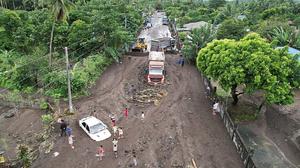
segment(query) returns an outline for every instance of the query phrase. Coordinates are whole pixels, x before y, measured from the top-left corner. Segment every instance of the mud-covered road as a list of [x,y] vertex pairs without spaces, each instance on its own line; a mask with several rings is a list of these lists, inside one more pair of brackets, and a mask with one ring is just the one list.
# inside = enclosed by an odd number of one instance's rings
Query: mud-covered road
[[[40,156],[33,167],[54,168],[92,168],[101,167],[105,168],[132,167],[133,161],[133,150],[136,154],[139,168],[169,168],[173,167],[184,168],[192,165],[192,158],[196,163],[199,168],[242,168],[242,164],[234,146],[226,132],[225,128],[218,116],[213,116],[210,102],[206,98],[200,74],[194,66],[186,64],[183,68],[176,64],[176,60],[180,59],[178,55],[166,55],[166,64],[167,80],[164,86],[149,87],[143,80],[143,71],[146,65],[147,57],[137,57],[125,56],[120,64],[114,64],[107,69],[91,90],[92,95],[76,101],[75,106],[77,109],[76,115],[68,119],[74,131],[75,139],[75,150],[71,149],[65,137],[59,137],[55,143],[54,148],[51,154]],[[84,117],[91,115],[95,116],[103,121],[110,126],[111,122],[109,116],[113,114],[117,117],[117,125],[124,128],[125,139],[119,140],[118,147],[119,155],[117,159],[113,157],[112,146],[112,137],[102,142],[96,142],[91,140],[78,126],[78,120]],[[143,30],[141,33],[145,38],[148,44],[151,39],[170,35],[168,26],[162,25],[161,20],[164,14],[160,13],[155,13],[151,20],[153,27],[147,30]],[[95,156],[96,150],[100,145],[104,146],[106,153],[103,161],[98,161]],[[129,107],[129,119],[124,118],[122,112],[125,107]],[[155,102],[147,102],[147,97],[151,95]],[[144,122],[140,118],[142,111],[146,114]],[[56,157],[52,156],[54,151],[60,154]],[[146,99],[144,102],[137,102],[141,99]],[[145,90],[151,91],[149,92],[143,92]],[[141,92],[146,94],[137,94]]]
[[[166,67],[168,84],[163,88],[168,92],[167,96],[163,97],[159,105],[128,102],[127,90],[126,86],[132,86],[140,84],[140,72],[148,58],[144,57],[125,57],[122,64],[115,64],[109,67],[98,81],[96,85],[92,90],[92,96],[76,101],[75,105],[79,110],[74,121],[71,125],[74,129],[75,141],[75,148],[73,151],[69,146],[65,137],[59,138],[55,144],[53,152],[59,152],[60,156],[54,157],[51,154],[42,156],[35,162],[34,167],[52,168],[54,167],[77,168],[92,168],[101,167],[105,168],[128,167],[132,164],[132,150],[136,150],[138,162],[138,167],[160,168],[179,167],[186,167],[192,164],[191,160],[194,159],[198,167],[205,168],[241,168],[242,164],[234,146],[229,137],[220,119],[216,116],[212,115],[210,102],[206,98],[200,74],[194,66],[188,65],[181,67],[175,63],[178,58],[178,55],[167,55],[167,63]],[[111,122],[108,116],[112,113],[116,114],[118,119],[116,124],[124,128],[125,138],[119,141],[119,157],[115,159],[112,152],[112,138],[101,142],[92,141],[78,126],[77,120],[83,117],[91,114],[99,118],[109,126]],[[95,156],[96,152],[96,147],[103,144],[106,151],[106,155],[103,161],[98,161]],[[129,119],[123,118],[122,111],[125,105],[129,106]],[[142,122],[140,118],[141,111],[145,111],[145,120]],[[97,114],[92,114],[95,108]]]

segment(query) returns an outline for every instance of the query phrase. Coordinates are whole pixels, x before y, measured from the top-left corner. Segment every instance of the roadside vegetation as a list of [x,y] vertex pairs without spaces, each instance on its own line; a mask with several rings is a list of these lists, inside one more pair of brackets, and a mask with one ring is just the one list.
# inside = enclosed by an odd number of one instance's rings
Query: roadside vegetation
[[[238,104],[239,96],[245,93],[249,94],[259,91],[263,92],[264,100],[258,108],[253,114],[237,115],[234,117],[237,121],[252,120],[257,117],[257,113],[265,103],[273,103],[282,105],[294,103],[294,97],[293,89],[299,88],[300,79],[299,74],[300,69],[299,64],[299,56],[295,55],[289,55],[287,49],[279,50],[274,48],[287,46],[300,49],[300,4],[298,1],[286,0],[269,0],[239,1],[210,0],[208,1],[191,1],[179,3],[168,2],[164,3],[165,10],[171,19],[180,27],[187,23],[203,21],[209,23],[205,26],[194,29],[189,32],[179,32],[179,37],[183,45],[182,53],[190,63],[195,63],[202,73],[214,80],[219,88],[217,93],[221,94],[221,98],[225,95],[231,95],[234,105]],[[238,92],[236,88],[240,88]]]
[[[278,46],[289,46],[300,50],[300,4],[291,0],[273,0],[241,1],[237,0],[228,2],[221,0],[197,1],[180,2],[168,1],[150,1],[136,2],[93,0],[86,1],[76,0],[52,0],[48,1],[20,0],[12,1],[1,1],[0,20],[0,87],[11,90],[11,94],[43,94],[56,99],[65,98],[67,93],[64,47],[69,47],[70,66],[72,77],[71,85],[74,97],[88,94],[87,90],[98,78],[108,65],[114,62],[119,62],[121,54],[125,52],[135,40],[136,34],[143,25],[144,18],[153,8],[165,10],[171,21],[179,27],[191,22],[206,21],[207,25],[179,35],[183,45],[182,53],[190,63],[197,63],[198,68],[206,75],[213,78],[226,92],[230,90],[234,105],[238,103],[238,95],[243,93],[237,93],[236,88],[243,84],[246,93],[251,93],[257,90],[264,90],[267,103],[288,104],[293,103],[293,94],[292,89],[299,87],[299,64],[296,56],[287,55],[287,50],[279,51],[273,49]],[[248,65],[254,61],[264,64]],[[257,48],[250,47],[255,43]],[[249,50],[251,54],[244,52]]]
[[124,53],[135,39],[136,34],[142,25],[143,21],[141,4],[137,4],[132,1],[127,2],[123,1],[107,1],[101,0],[79,1],[57,0],[45,1],[15,0],[13,1],[1,1],[0,8],[0,65],[0,87],[23,93],[43,93],[48,96],[56,98],[61,98],[66,97],[67,93],[65,63],[64,47],[69,47],[69,54],[72,78],[72,89],[75,96],[87,94],[87,88],[92,85],[107,66],[114,62],[118,62],[122,53]]

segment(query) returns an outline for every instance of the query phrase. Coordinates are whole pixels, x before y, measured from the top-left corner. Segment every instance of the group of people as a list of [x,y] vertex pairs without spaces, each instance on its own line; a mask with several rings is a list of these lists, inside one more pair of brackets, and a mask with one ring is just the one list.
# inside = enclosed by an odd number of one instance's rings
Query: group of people
[[[99,145],[101,146],[97,149],[97,154],[95,155],[99,157],[99,160],[102,160],[105,155],[105,151],[103,145]],[[113,150],[115,157],[116,159],[118,155],[118,142],[117,138],[114,137],[112,141],[113,146]]]
[[[113,152],[116,159],[118,156],[118,144],[119,140],[124,138],[124,134],[123,129],[122,127],[117,126],[116,119],[115,115],[111,115],[113,116],[110,116],[113,133],[112,146],[113,144]],[[96,156],[100,157],[99,158],[99,160],[103,160],[103,158],[105,155],[105,150],[103,146],[104,145],[100,145],[100,147],[98,147]],[[133,165],[136,166],[137,166],[137,160],[136,155],[134,150],[133,153]],[[125,108],[123,111],[124,116],[127,120],[128,116],[128,108]],[[141,120],[144,121],[145,117],[145,115],[143,111],[141,115]]]
[[70,126],[68,126],[67,122],[64,120],[59,118],[58,121],[58,123],[60,123],[61,134],[59,135],[63,136],[67,136],[68,138],[68,142],[72,149],[76,148],[74,146],[74,138],[73,140],[74,136],[72,134],[72,130]]
[[[118,126],[117,125],[115,116],[110,116],[111,122],[112,122],[113,138],[112,142],[113,148],[113,152],[116,159],[118,156],[118,142],[119,140],[124,138],[124,135],[123,128]],[[72,149],[75,149],[74,144],[74,137],[72,134],[72,130],[68,123],[63,119],[59,118],[58,121],[59,125],[60,123],[60,127],[61,133],[60,131],[60,136],[67,136],[68,138],[68,142]],[[102,144],[97,149],[97,154],[95,155],[99,157],[99,160],[102,160],[105,155],[105,150]],[[137,166],[137,160],[135,151],[133,149],[133,165],[136,166]],[[125,118],[127,119],[128,117],[128,108],[125,108],[125,110],[123,112]],[[141,120],[144,121],[145,117],[145,115],[143,111],[141,114]]]

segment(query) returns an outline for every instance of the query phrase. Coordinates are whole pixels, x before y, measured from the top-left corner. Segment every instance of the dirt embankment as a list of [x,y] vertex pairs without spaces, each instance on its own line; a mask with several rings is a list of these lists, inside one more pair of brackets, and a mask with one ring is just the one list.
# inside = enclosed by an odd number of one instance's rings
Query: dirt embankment
[[[273,153],[281,158],[285,163],[290,165],[291,167],[300,166],[300,104],[300,92],[296,91],[295,97],[295,101],[292,105],[284,106],[272,105],[268,105],[264,108],[257,121],[249,123],[241,123],[249,129],[259,137],[261,136],[263,141],[266,143],[272,144],[273,148],[276,148],[277,154]],[[251,103],[255,105],[255,103],[257,108],[262,101],[262,95],[259,93],[251,95],[245,95],[241,97],[241,104],[244,103],[248,104]]]
[[295,164],[299,166],[300,166],[300,118],[297,117],[300,115],[300,111],[298,107],[298,109],[287,107],[281,107],[273,105],[268,107],[265,116],[266,114],[266,119],[267,125],[269,132],[267,132],[267,136],[268,136],[273,140],[286,156],[288,158]]

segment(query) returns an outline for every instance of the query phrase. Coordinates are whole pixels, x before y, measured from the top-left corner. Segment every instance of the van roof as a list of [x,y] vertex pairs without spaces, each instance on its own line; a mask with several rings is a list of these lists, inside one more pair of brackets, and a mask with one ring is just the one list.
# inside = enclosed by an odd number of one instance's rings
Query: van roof
[[151,51],[149,54],[149,59],[148,57],[149,61],[165,61],[165,56],[164,52],[160,51]]
[[150,61],[149,64],[151,66],[164,66],[164,62],[156,61]]

